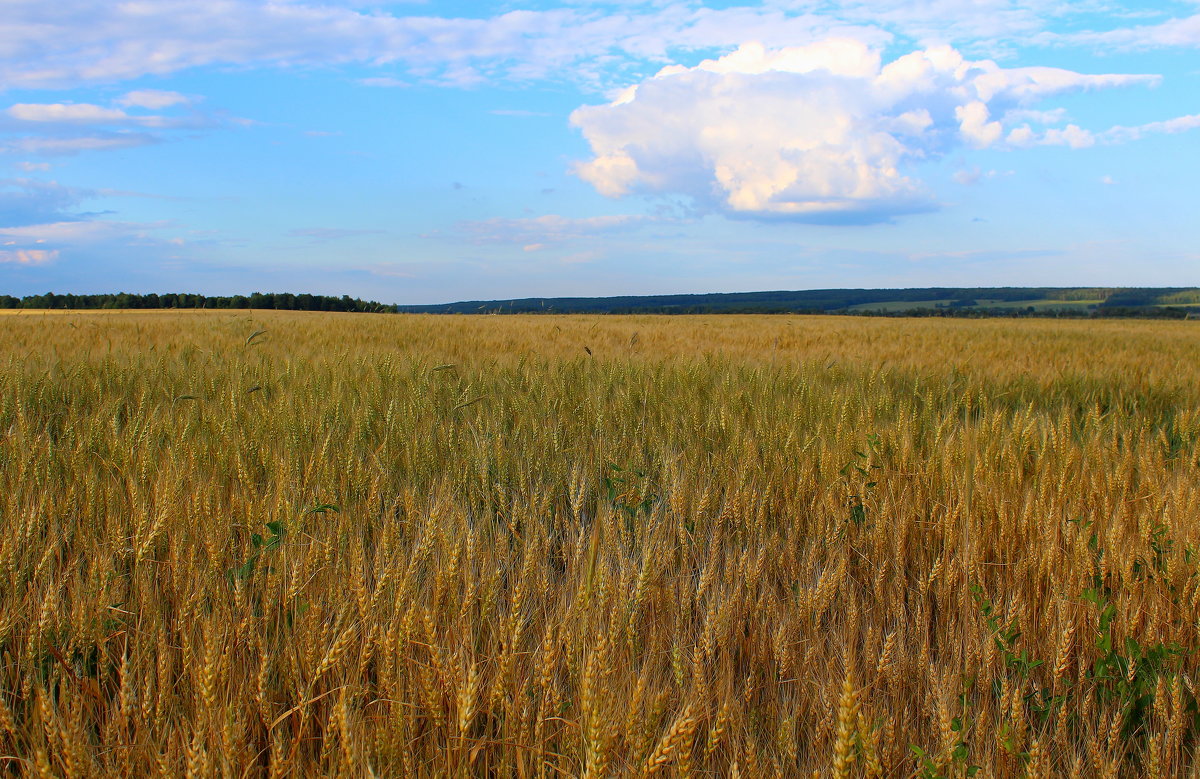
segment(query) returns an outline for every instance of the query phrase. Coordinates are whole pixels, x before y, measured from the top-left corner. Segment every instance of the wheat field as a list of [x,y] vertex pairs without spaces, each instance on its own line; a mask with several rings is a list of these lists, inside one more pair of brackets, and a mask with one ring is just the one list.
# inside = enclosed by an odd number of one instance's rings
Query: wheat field
[[0,770],[13,776],[734,777],[1197,776],[1200,598],[1200,325],[1194,322],[897,320],[793,317],[450,317],[244,312],[21,314],[0,319]]

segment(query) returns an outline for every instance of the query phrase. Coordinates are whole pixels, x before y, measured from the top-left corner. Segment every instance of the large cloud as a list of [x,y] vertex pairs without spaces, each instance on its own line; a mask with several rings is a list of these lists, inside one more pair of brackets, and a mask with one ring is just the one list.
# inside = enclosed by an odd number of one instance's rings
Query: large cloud
[[[1027,107],[1048,96],[1069,91],[1155,83],[1158,77],[1133,75],[1088,75],[1047,67],[1003,68],[991,61],[969,61],[947,45],[910,53],[884,66],[878,51],[857,40],[834,38],[806,46],[769,50],[756,43],[690,68],[673,66],[625,91],[609,104],[579,108],[570,118],[590,143],[594,158],[577,166],[577,173],[604,195],[619,196],[632,192],[686,194],[702,204],[733,215],[824,222],[869,222],[933,207],[932,198],[904,167],[913,160],[937,156],[961,145],[983,148],[1004,144],[1006,125],[1032,115]],[[1022,124],[1021,144],[1066,143],[1077,136],[1070,126],[1037,132]]]

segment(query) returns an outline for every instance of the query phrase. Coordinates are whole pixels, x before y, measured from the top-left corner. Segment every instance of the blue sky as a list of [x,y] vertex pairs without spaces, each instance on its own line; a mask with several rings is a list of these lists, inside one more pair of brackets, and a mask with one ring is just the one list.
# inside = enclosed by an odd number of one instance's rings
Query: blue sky
[[686,0],[526,2],[384,2],[337,0],[130,0],[6,0],[0,24],[0,292],[318,292],[409,304],[483,298],[859,287],[1026,285],[1200,285],[1200,3],[1024,0],[690,2]]

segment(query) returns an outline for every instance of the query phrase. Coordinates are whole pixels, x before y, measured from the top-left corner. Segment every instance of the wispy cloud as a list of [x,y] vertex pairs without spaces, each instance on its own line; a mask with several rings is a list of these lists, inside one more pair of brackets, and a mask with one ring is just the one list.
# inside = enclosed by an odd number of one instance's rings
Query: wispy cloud
[[0,248],[0,263],[30,266],[41,265],[52,262],[58,259],[60,252],[56,250],[30,249],[18,249],[12,250]]
[[129,92],[119,98],[115,101],[118,105],[156,110],[192,102],[192,99],[178,92],[152,89],[143,89]]
[[1039,132],[1033,130],[1026,124],[1012,129],[1006,141],[1011,145],[1020,147],[1041,146],[1066,146],[1077,149],[1086,148],[1099,144],[1118,144],[1136,141],[1151,135],[1162,134],[1176,134],[1200,129],[1200,113],[1132,126],[1115,126],[1099,132],[1093,132],[1072,124],[1062,128],[1049,128]]
[[[646,63],[666,63],[674,52],[728,49],[752,39],[773,47],[796,45],[834,35],[882,44],[897,36],[924,42],[957,42],[970,45],[1028,39],[1053,18],[1071,13],[1071,6],[1047,0],[934,0],[917,4],[895,0],[827,3],[817,8],[789,0],[766,0],[760,4],[714,9],[696,0],[598,7],[588,4],[541,10],[516,10],[481,18],[452,18],[413,13],[401,14],[381,8],[364,9],[299,0],[283,3],[231,0],[217,4],[167,0],[150,3],[96,3],[85,0],[10,0],[6,5],[6,38],[15,42],[0,59],[0,83],[24,87],[49,87],[131,79],[209,65],[330,65],[357,63],[405,70],[404,75],[381,75],[360,80],[368,86],[404,86],[409,78],[463,85],[493,80],[569,79],[613,84],[612,74],[635,73]],[[164,108],[170,97],[142,95],[138,105]]]
[[288,236],[306,239],[313,243],[325,243],[338,241],[370,235],[377,235],[386,232],[378,229],[319,228],[311,227],[293,229],[288,232]]
[[1013,249],[982,249],[960,250],[928,252],[913,252],[906,255],[909,260],[916,262],[951,260],[965,262],[990,262],[1006,260],[1059,256],[1065,253],[1063,249],[1053,248],[1017,248]]
[[122,110],[104,107],[92,104],[65,104],[61,103],[47,104],[35,104],[19,103],[9,107],[4,113],[11,118],[25,122],[79,123],[92,124],[107,124],[139,121],[145,119],[132,117]]
[[978,166],[972,166],[972,167],[960,169],[953,174],[953,179],[958,183],[964,186],[972,186],[986,180],[1013,173],[1009,170],[1007,174],[996,170],[990,170],[984,171]]
[[[210,129],[245,121],[197,110],[193,106],[194,100],[179,93],[160,90],[138,90],[124,94],[109,105],[81,102],[15,103],[0,111],[0,151],[47,155],[70,155],[82,152],[123,149],[154,144],[163,141],[172,131]],[[186,112],[172,115],[159,113],[145,114],[131,111],[171,109],[186,107]]]
[[84,152],[133,148],[158,143],[161,139],[156,136],[144,133],[124,132],[123,133],[97,134],[64,137],[52,136],[39,137],[35,136],[20,137],[0,141],[0,150],[11,152],[56,156],[61,155],[72,155]]
[[1200,114],[1193,114],[1173,118],[1168,120],[1152,122],[1134,126],[1117,126],[1110,129],[1101,134],[1100,139],[1105,142],[1122,142],[1138,140],[1148,135],[1157,134],[1175,134],[1200,129]]
[[[161,129],[210,127],[222,122],[215,116],[195,111],[183,115],[167,116],[156,114],[132,114],[122,108],[85,103],[57,102],[53,103],[16,103],[4,110],[3,115],[12,123],[22,124],[76,126],[136,126]],[[131,105],[125,101],[129,94],[116,101],[114,105]],[[181,104],[169,102],[161,107],[170,107]],[[156,102],[153,98],[141,102]]]
[[44,181],[27,178],[0,179],[0,229],[40,223],[81,220],[84,216],[77,211],[82,202],[96,195],[94,190],[66,186],[53,181]]
[[[190,240],[171,234],[176,229],[168,223],[144,223],[100,220],[96,219],[52,222],[0,227],[0,255],[9,257],[5,261],[30,267],[69,264],[78,267],[80,262],[86,263],[89,258],[108,257],[117,265],[132,263],[143,265],[140,272],[154,274],[155,267],[194,253]],[[96,269],[88,267],[87,272],[94,275]],[[169,230],[167,238],[160,234]]]
[[126,234],[135,229],[140,236],[145,236],[144,227],[119,222],[78,220],[16,226],[0,228],[0,238],[42,244],[46,243],[53,244],[89,242]]
[[1049,44],[1064,44],[1094,46],[1110,49],[1115,48],[1127,50],[1171,48],[1200,48],[1200,13],[1186,17],[1172,18],[1155,24],[1121,27],[1109,30],[1065,33],[1046,32],[1040,33],[1037,40]]
[[519,244],[527,252],[537,251],[553,244],[603,235],[632,231],[659,220],[643,215],[610,215],[576,218],[550,214],[536,217],[514,219],[498,218],[475,221],[464,221],[457,223],[452,234],[464,236],[473,243],[484,244]]
[[392,77],[370,77],[360,79],[356,82],[364,86],[380,88],[403,88],[411,86],[408,82]]
[[545,112],[516,109],[495,109],[488,112],[493,115],[526,118],[535,117],[546,117],[551,115]]
[[25,178],[0,179],[0,262],[30,268],[55,265],[78,254],[89,255],[97,253],[119,256],[163,259],[188,250],[189,240],[173,240],[158,237],[159,231],[175,229],[167,223],[142,223],[104,219],[101,214],[82,210],[84,202],[97,197],[144,196],[136,193],[70,187],[56,182]]

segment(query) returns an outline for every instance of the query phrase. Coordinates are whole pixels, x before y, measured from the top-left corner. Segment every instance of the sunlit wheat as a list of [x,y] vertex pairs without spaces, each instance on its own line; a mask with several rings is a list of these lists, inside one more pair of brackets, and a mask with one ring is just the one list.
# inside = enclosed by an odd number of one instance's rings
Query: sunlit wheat
[[0,772],[52,776],[864,776],[1185,775],[1197,769],[1197,616],[1200,612],[1200,332],[1195,323],[883,320],[783,317],[426,317],[244,312],[7,317],[0,346]]

